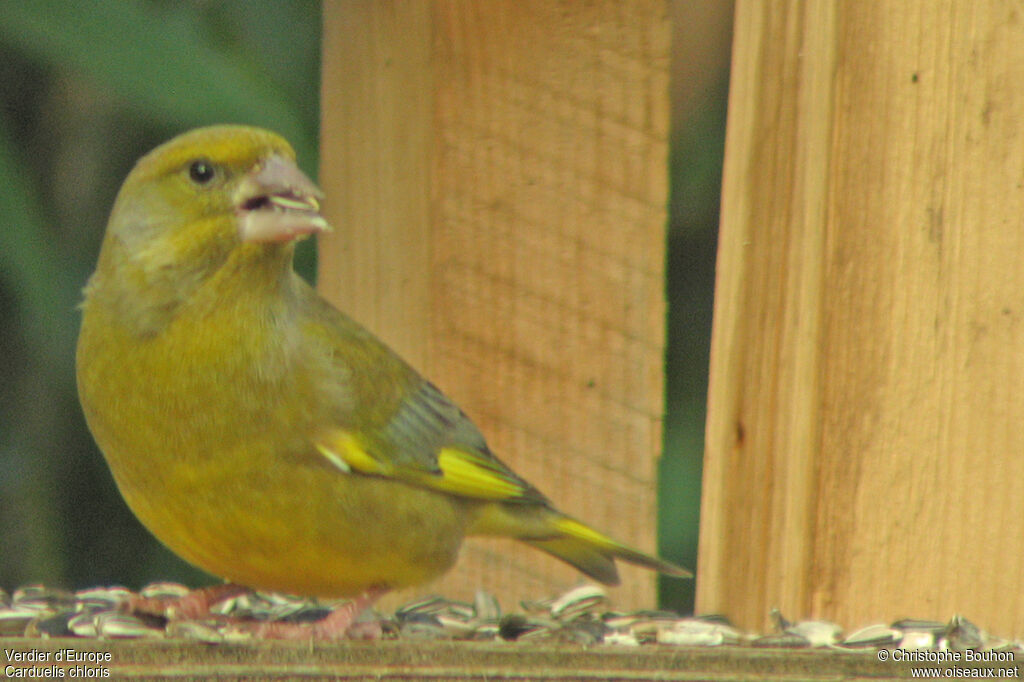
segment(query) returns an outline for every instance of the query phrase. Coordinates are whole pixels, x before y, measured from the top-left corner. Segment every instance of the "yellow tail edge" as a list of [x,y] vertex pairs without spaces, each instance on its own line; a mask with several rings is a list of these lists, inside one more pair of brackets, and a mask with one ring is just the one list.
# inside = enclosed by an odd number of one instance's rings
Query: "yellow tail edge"
[[608,585],[617,585],[620,581],[615,563],[617,559],[671,576],[682,578],[692,577],[692,573],[686,569],[623,544],[579,521],[547,507],[532,506],[522,507],[509,504],[491,504],[484,507],[470,531],[474,534],[503,536],[518,539],[570,564],[589,577]]
[[[592,575],[587,569],[596,567],[600,564],[610,565],[612,582],[605,584],[618,584],[618,578],[613,559],[618,559],[671,576],[681,578],[693,578],[692,572],[680,566],[640,551],[619,542],[577,520],[567,516],[558,516],[553,521],[553,527],[564,536],[548,542],[557,542],[556,552],[551,551],[551,547],[540,547],[575,566],[588,575],[604,582],[601,576],[610,577],[606,566],[598,571],[598,575]],[[592,558],[593,553],[604,558],[604,562],[595,562]],[[578,556],[583,561],[579,563],[564,555]]]

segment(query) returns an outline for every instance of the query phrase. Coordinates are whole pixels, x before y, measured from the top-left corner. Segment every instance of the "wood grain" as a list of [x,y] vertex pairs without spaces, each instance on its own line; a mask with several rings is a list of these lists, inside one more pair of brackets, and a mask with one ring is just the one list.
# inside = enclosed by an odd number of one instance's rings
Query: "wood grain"
[[[669,26],[665,2],[437,2],[325,3],[322,179],[328,215],[338,232],[322,242],[320,290],[410,358],[474,418],[498,455],[548,494],[562,508],[629,543],[654,549],[654,467],[661,447],[664,325],[663,273],[667,172]],[[506,600],[540,596],[572,585],[580,575],[541,554],[506,541],[473,541],[450,577],[425,589],[468,598],[478,586],[496,591]],[[653,604],[654,576],[627,567],[615,602],[625,605]]]
[[773,605],[790,618],[825,617],[849,626],[907,616],[942,619],[957,611],[1015,637],[1024,634],[1019,582],[1024,569],[1024,537],[1015,529],[1024,514],[1024,471],[1019,424],[1024,423],[1024,273],[1018,264],[1024,249],[1024,117],[1024,17],[1019,7],[1003,2],[875,3],[777,0],[737,3],[713,343],[697,607],[725,611],[746,626],[763,627]]
[[[776,650],[743,647],[593,646],[501,642],[395,641],[319,643],[260,640],[200,646],[189,640],[106,640],[75,638],[41,639],[0,637],[4,650],[24,654],[32,651],[48,660],[37,663],[13,663],[10,676],[39,680],[47,669],[52,677],[72,678],[72,669],[78,664],[91,678],[154,680],[179,679],[226,680],[346,680],[459,682],[467,680],[577,680],[686,681],[697,679],[743,680],[873,680],[909,677],[909,663],[880,662],[874,651]],[[100,663],[53,662],[60,651],[79,657],[98,654],[105,660]],[[963,671],[994,666],[989,662],[938,665]],[[1016,664],[1007,662],[994,667],[1012,668]]]

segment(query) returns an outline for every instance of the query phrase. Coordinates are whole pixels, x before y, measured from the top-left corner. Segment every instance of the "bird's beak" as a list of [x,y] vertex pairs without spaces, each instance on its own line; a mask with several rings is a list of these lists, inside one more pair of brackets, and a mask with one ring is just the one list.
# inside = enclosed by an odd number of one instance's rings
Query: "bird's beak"
[[274,154],[241,183],[235,197],[236,212],[239,218],[239,232],[242,242],[280,242],[294,240],[316,232],[330,231],[330,227],[319,211],[322,193],[316,186],[291,160]]

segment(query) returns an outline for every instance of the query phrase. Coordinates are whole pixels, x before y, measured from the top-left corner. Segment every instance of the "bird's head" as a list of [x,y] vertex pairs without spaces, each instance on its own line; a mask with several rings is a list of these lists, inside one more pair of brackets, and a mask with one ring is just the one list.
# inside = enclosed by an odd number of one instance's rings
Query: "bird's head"
[[150,299],[166,307],[181,302],[206,281],[225,269],[251,270],[253,282],[260,271],[290,271],[293,242],[308,235],[330,229],[320,212],[321,191],[296,165],[294,151],[286,141],[274,133],[253,127],[224,125],[196,129],[173,138],[141,158],[121,186],[109,220],[97,270],[86,293],[106,288],[111,296]]
[[268,131],[250,127],[225,125],[197,129],[178,136],[158,147],[140,159],[125,181],[117,197],[108,229],[120,239],[130,242],[161,237],[213,221],[219,222],[222,234],[208,235],[227,242],[282,242],[330,229],[320,213],[321,190],[296,166],[294,151],[284,139]]

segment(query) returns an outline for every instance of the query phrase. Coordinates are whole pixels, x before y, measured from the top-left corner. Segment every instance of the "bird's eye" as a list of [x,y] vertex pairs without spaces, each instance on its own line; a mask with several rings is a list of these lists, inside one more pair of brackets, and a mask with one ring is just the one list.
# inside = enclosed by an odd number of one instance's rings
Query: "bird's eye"
[[215,176],[215,168],[213,164],[207,160],[203,159],[199,159],[192,162],[189,166],[189,176],[192,181],[199,185],[205,185],[212,181]]

